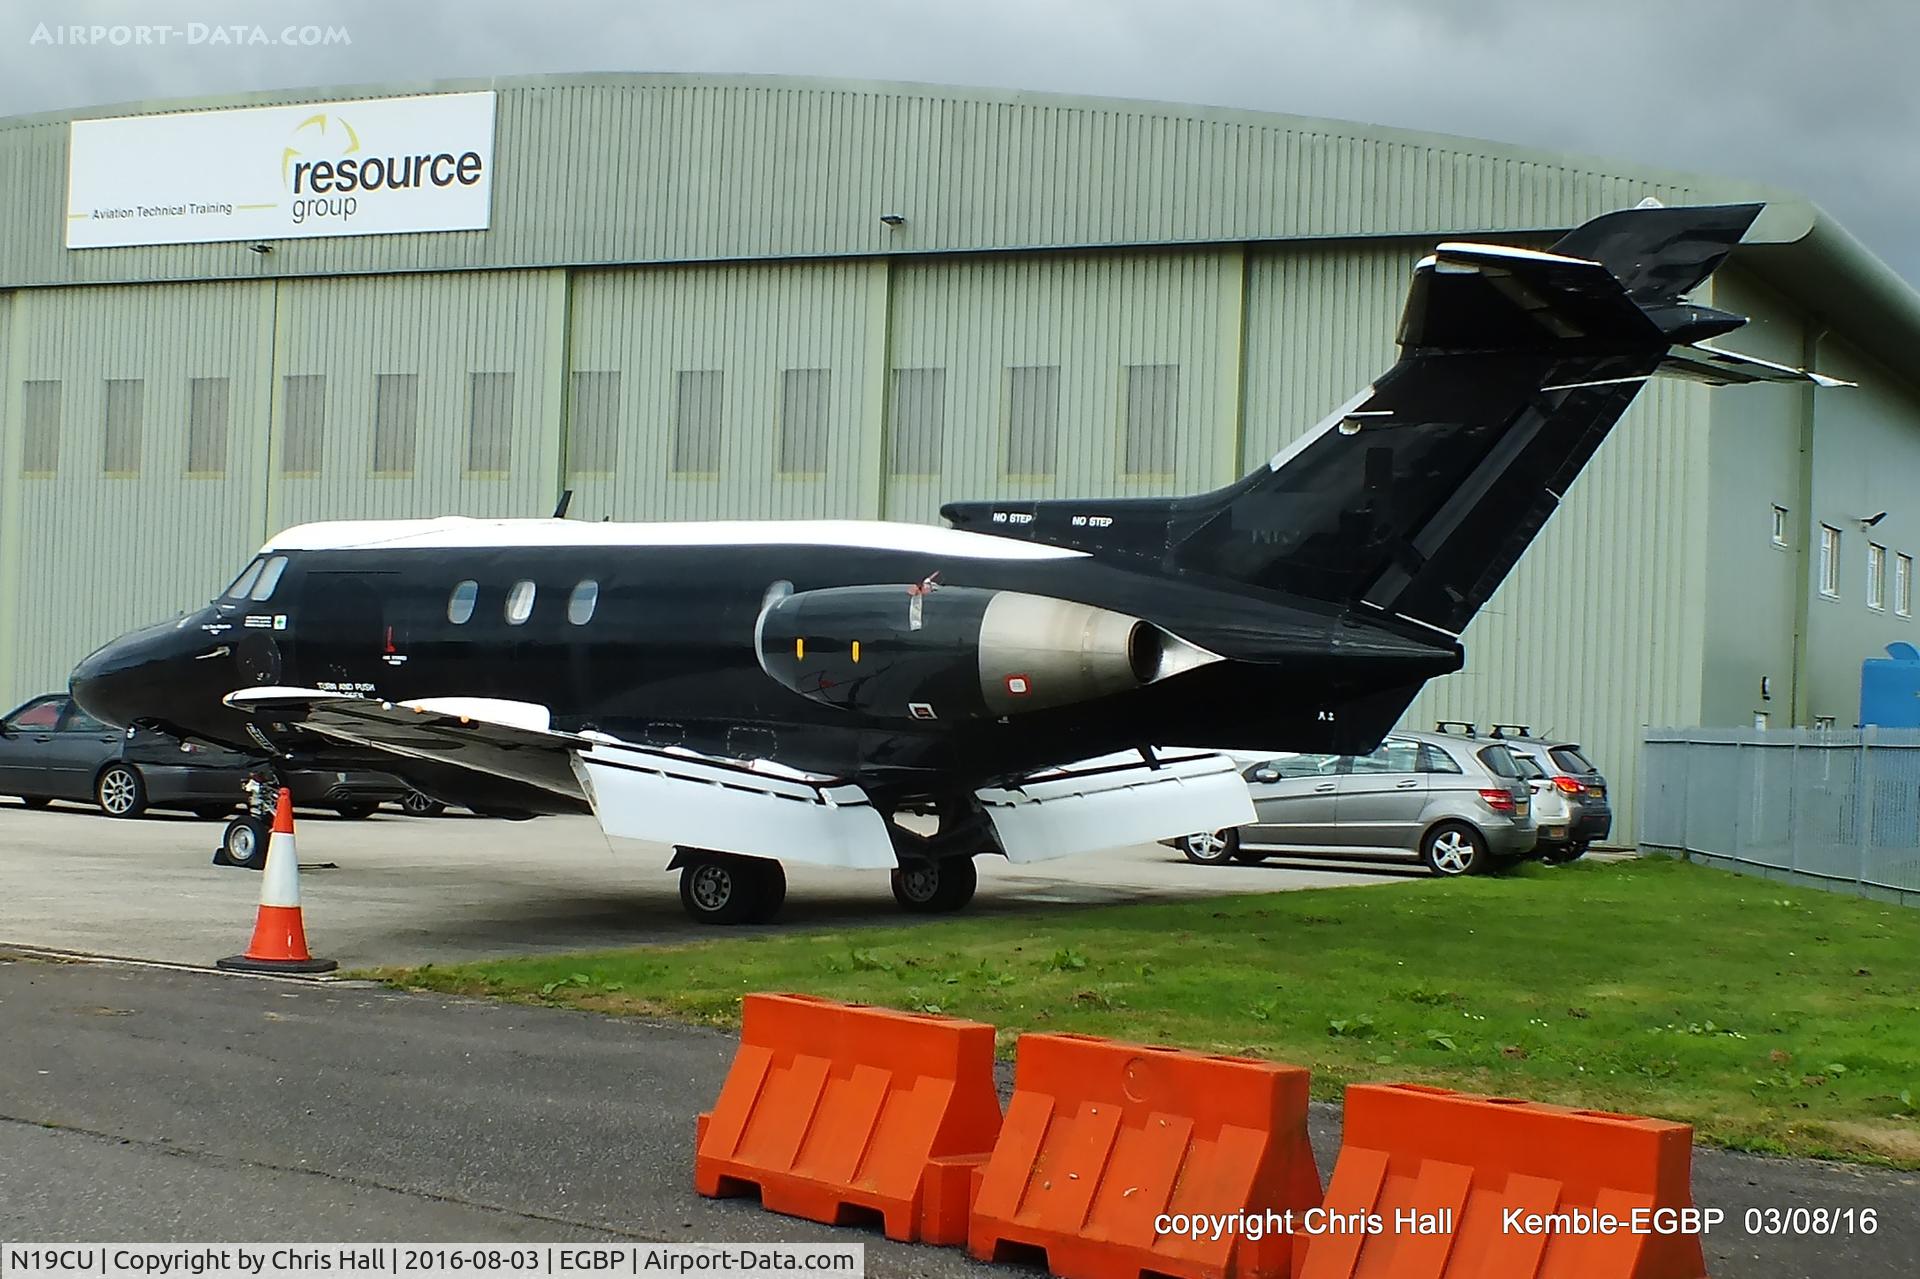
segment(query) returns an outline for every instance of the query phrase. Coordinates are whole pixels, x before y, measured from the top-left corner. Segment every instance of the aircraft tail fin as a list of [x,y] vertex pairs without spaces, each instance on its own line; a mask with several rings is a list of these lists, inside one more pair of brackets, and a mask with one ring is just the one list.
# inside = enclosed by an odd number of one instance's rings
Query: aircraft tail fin
[[1254,473],[1211,493],[1172,499],[954,503],[942,511],[957,526],[1065,545],[1156,571],[1233,581],[1250,588],[1312,598],[1459,633],[1502,581],[1647,379],[1662,372],[1714,382],[1830,379],[1696,344],[1744,325],[1745,318],[1683,299],[1722,262],[1762,208],[1752,204],[1693,208],[1643,208],[1608,214],[1571,231],[1548,251],[1445,242],[1416,267],[1397,338],[1403,355],[1391,369]]

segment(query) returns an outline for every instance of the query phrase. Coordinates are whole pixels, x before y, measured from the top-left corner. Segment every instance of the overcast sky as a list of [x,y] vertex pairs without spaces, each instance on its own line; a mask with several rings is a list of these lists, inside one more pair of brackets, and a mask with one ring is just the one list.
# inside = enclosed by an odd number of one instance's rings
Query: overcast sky
[[[1912,69],[1920,42],[1920,1],[1906,0],[1458,0],[886,0],[410,0],[139,0],[0,0],[0,114],[251,89],[577,71],[689,71],[800,74],[1038,89],[1276,110],[1435,130],[1755,180],[1788,188],[1815,200],[1911,280],[1920,281],[1920,255],[1910,228],[1920,204],[1920,80]],[[260,24],[273,39],[290,23],[345,28],[352,43],[319,48],[238,46],[209,39],[212,27]],[[38,29],[134,22],[176,29],[165,46],[47,45]]]

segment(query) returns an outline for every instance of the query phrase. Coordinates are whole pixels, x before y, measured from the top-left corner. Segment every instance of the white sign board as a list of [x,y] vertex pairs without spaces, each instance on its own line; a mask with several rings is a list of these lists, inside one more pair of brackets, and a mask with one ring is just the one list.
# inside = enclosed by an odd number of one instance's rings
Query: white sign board
[[81,248],[481,229],[489,226],[496,94],[480,92],[74,121],[70,128],[66,247]]

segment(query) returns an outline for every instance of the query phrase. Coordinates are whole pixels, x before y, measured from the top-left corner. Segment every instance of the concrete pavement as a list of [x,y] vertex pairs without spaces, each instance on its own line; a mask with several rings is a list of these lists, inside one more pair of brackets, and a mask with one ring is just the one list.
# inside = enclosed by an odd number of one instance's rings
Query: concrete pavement
[[[315,950],[350,967],[446,963],[537,952],[606,948],[714,935],[683,916],[666,847],[624,843],[612,849],[590,817],[548,818],[516,823],[463,816],[423,820],[385,813],[363,822],[302,813],[297,824],[307,929]],[[0,803],[0,943],[204,965],[243,946],[249,935],[260,885],[257,874],[208,864],[222,824],[169,815],[114,821],[80,808],[58,806],[40,813]],[[1408,870],[1195,866],[1161,845],[1146,846],[1017,868],[998,858],[980,858],[981,888],[972,911],[998,913],[1074,904],[1093,905],[1327,885],[1404,883]],[[885,873],[792,866],[787,904],[775,928],[899,922]]]
[[[566,1240],[617,1236],[658,1240],[823,1240],[846,1233],[765,1213],[746,1201],[702,1201],[690,1190],[693,1116],[712,1102],[732,1053],[732,1037],[711,1030],[568,1011],[408,994],[350,984],[318,985],[96,964],[0,961],[0,1238],[51,1240]],[[1910,1279],[1920,1264],[1920,1179],[1904,1173],[1696,1151],[1696,1199],[1731,1211],[1728,1223],[1706,1241],[1715,1279]],[[1881,1224],[1872,1236],[1753,1238],[1739,1227],[1745,1206],[1874,1207]],[[968,1262],[960,1251],[896,1244],[865,1232],[871,1275],[937,1278],[1013,1273]],[[1323,1172],[1337,1146],[1338,1111],[1316,1105],[1309,1120]]]

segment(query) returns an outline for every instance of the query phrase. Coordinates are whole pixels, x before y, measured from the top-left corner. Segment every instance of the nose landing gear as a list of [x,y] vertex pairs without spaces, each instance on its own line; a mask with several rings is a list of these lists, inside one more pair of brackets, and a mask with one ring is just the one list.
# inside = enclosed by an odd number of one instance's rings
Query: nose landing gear
[[212,858],[213,864],[257,871],[264,869],[273,823],[275,806],[281,786],[277,773],[270,771],[264,775],[257,773],[249,777],[242,787],[246,798],[246,810],[228,823]]

